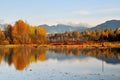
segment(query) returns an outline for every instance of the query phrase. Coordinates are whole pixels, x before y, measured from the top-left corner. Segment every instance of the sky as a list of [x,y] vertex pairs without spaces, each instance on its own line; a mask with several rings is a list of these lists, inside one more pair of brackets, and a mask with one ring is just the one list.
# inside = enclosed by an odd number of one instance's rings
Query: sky
[[17,20],[21,19],[32,25],[37,25],[46,24],[50,25],[61,24],[77,24],[81,23],[86,24],[86,23],[92,26],[94,26],[101,23],[106,22],[104,21],[115,19],[120,20],[120,0],[0,0],[0,24],[5,23],[7,23],[14,24]]

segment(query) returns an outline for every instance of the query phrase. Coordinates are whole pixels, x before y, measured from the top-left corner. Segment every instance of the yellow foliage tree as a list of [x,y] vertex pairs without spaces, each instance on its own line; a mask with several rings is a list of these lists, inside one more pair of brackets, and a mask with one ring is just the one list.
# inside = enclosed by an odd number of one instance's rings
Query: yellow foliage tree
[[3,44],[1,43],[5,40],[5,36],[1,29],[0,30],[0,44]]

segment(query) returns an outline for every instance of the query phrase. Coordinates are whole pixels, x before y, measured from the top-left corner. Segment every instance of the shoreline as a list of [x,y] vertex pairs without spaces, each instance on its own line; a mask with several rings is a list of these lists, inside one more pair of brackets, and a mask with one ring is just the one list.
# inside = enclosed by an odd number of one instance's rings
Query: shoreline
[[49,48],[60,47],[73,48],[71,47],[76,48],[120,48],[120,42],[84,42],[81,44],[82,43],[75,44],[77,43],[67,44],[59,43],[61,44],[56,43],[58,44],[54,43],[42,44],[14,44],[4,45],[0,45],[0,48],[9,47],[24,47],[22,46],[31,47],[36,47],[34,48],[41,47],[48,47]]

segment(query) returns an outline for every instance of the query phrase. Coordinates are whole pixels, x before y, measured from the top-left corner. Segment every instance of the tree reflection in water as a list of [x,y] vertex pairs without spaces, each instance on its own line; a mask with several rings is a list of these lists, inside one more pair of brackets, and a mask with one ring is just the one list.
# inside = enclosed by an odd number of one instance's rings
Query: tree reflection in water
[[9,64],[10,67],[11,64],[15,64],[14,65],[17,70],[22,70],[30,64],[30,63],[38,61],[44,61],[46,58],[46,49],[44,48],[37,48],[39,49],[35,48],[21,47],[19,48],[1,48],[0,51],[0,62],[3,60]]
[[[14,63],[15,68],[18,70],[22,70],[24,69],[33,62],[42,61],[44,61],[48,58],[46,58],[48,53],[50,52],[48,51],[54,52],[54,53],[59,55],[60,54],[65,54],[67,56],[71,55],[71,54],[75,56],[80,57],[82,55],[86,56],[86,57],[88,56],[95,57],[100,60],[102,60],[103,58],[104,57],[104,60],[102,61],[105,61],[112,64],[120,63],[120,49],[115,48],[113,49],[89,49],[73,48],[63,47],[65,48],[61,47],[63,48],[59,47],[55,48],[48,48],[42,47],[38,48],[30,47],[20,47],[18,48],[0,48],[0,62],[1,64],[2,60],[6,62],[6,64],[7,62],[10,67],[12,63],[13,65]],[[113,62],[110,60],[108,59],[114,59],[114,62]],[[47,57],[50,58],[52,57]],[[116,63],[115,61],[116,59]]]

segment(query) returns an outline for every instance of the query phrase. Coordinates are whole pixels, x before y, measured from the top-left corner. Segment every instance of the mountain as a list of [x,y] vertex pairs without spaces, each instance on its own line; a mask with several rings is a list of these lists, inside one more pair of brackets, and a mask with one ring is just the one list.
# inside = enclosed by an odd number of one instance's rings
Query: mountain
[[[115,30],[116,28],[120,27],[120,20],[111,20],[107,21],[94,27],[90,28],[87,27],[91,27],[87,24],[83,23],[76,24],[72,23],[68,24],[59,24],[50,26],[46,24],[37,26],[39,27],[44,26],[46,29],[47,33],[54,33],[58,32],[63,33],[67,31],[80,31],[81,32],[85,30],[86,29],[93,30],[97,30],[95,29],[100,30],[107,29],[111,29]],[[8,24],[0,24],[0,27],[2,31],[4,31]]]
[[70,24],[66,25],[68,24],[59,24],[51,26],[45,25],[47,24],[41,25],[37,26],[39,27],[44,26],[46,29],[47,33],[54,33],[58,32],[63,33],[67,31],[76,31],[76,30],[81,32],[85,30],[86,29],[88,29],[92,31],[97,29],[98,30],[111,29],[116,30],[116,28],[120,27],[120,20],[111,20],[107,21],[94,27],[90,28],[87,28],[90,26],[86,24],[81,24],[81,23],[78,25]]
[[0,24],[0,28],[3,32],[4,31],[8,24]]
[[45,24],[43,25],[39,25],[38,27],[44,26],[46,29],[47,33],[53,33],[58,32],[63,33],[67,31],[77,31],[75,30],[79,31],[82,31],[88,28],[86,27],[88,26],[73,26],[69,25],[59,24],[51,26],[49,26]]
[[96,30],[96,29],[100,30],[107,29],[111,29],[115,30],[116,28],[120,27],[120,20],[111,20],[107,21],[92,28],[89,29],[92,30]]

